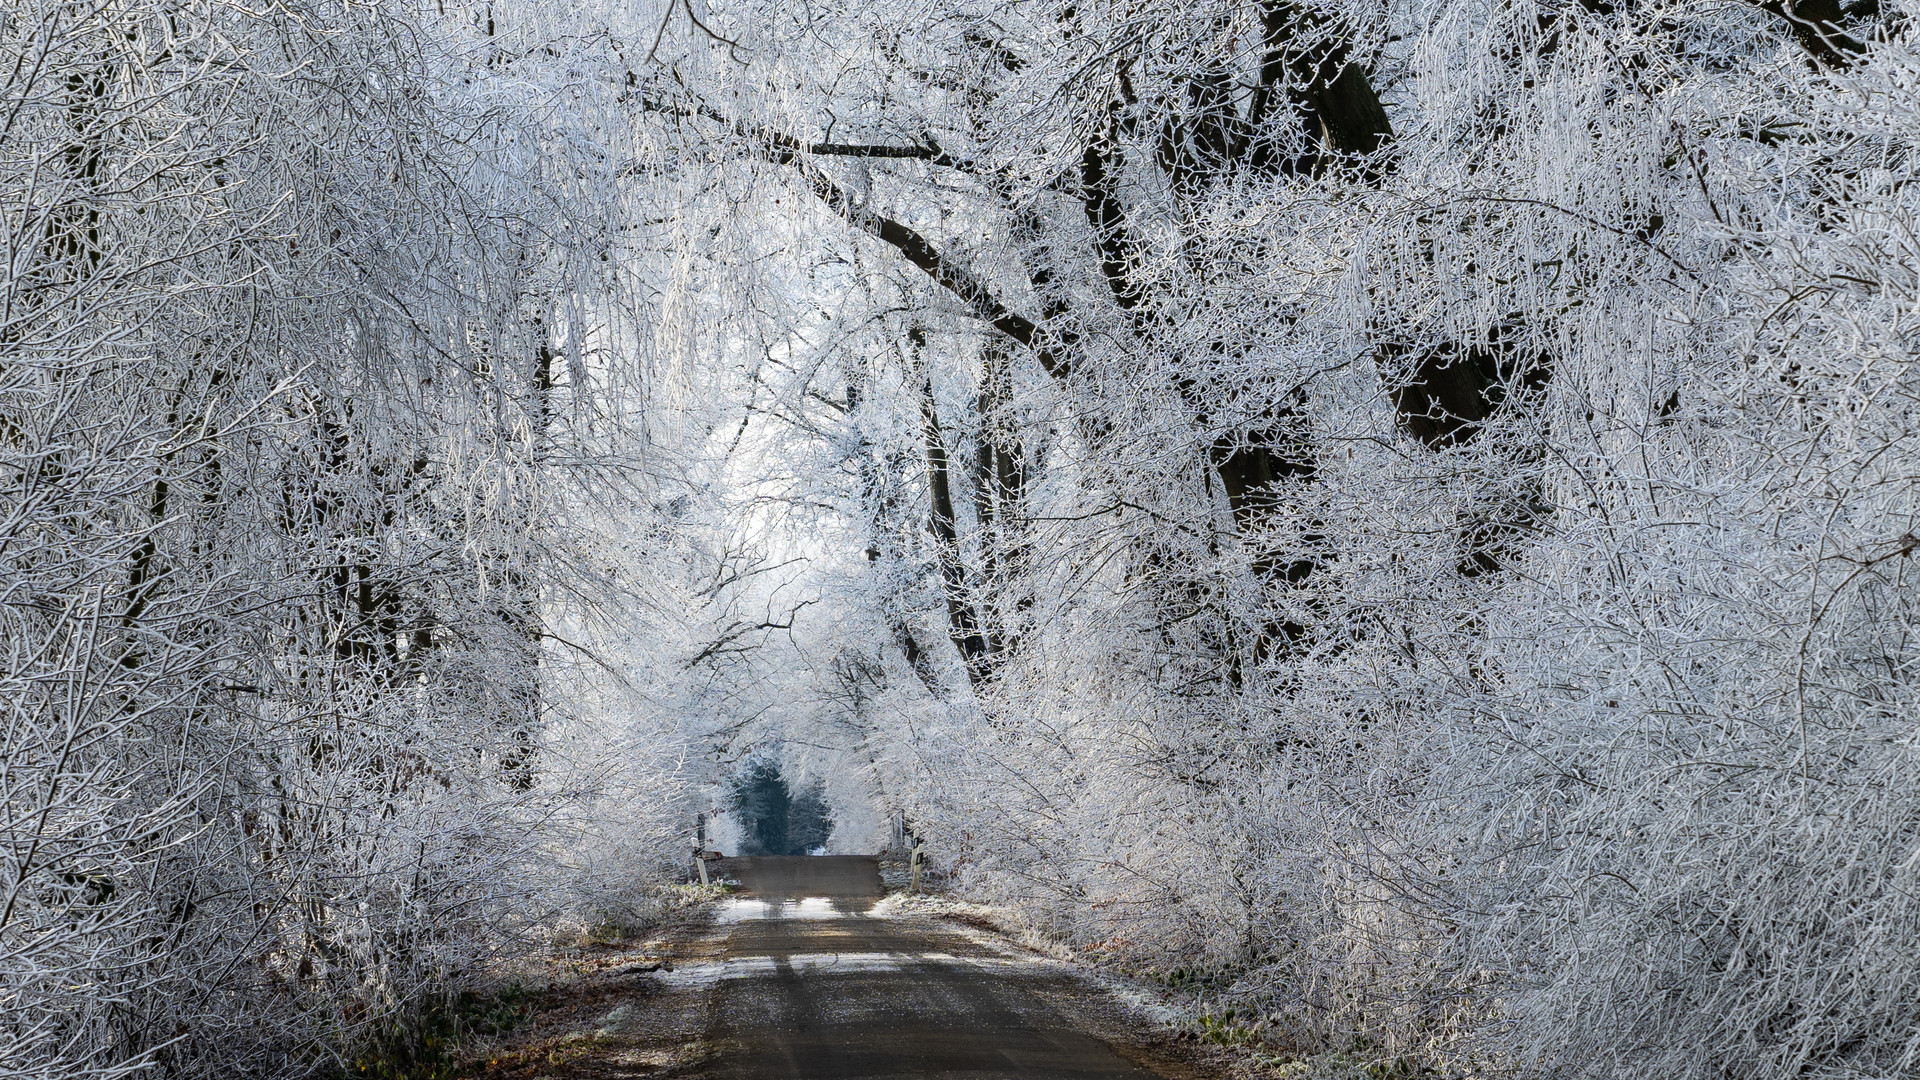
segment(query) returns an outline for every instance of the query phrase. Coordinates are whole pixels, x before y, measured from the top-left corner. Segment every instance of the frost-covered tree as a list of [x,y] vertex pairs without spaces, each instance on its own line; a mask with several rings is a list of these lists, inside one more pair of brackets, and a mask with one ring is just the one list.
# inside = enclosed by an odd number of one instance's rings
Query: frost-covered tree
[[[566,901],[549,870],[574,836],[552,826],[592,776],[545,744],[575,698],[555,691],[558,615],[616,596],[604,568],[581,566],[592,508],[647,498],[634,448],[638,294],[614,261],[631,203],[605,198],[604,180],[629,150],[604,113],[621,88],[603,69],[592,94],[544,40],[556,27],[434,5],[47,3],[0,12],[0,206],[5,258],[0,294],[0,637],[7,654],[0,697],[0,1071],[19,1076],[284,1075],[328,1067],[428,1010]],[[675,819],[674,787],[659,778],[641,796]],[[679,752],[669,739],[641,749],[669,762]]]
[[304,1070],[469,977],[486,952],[571,901],[555,869],[629,916],[689,840],[693,799],[755,760],[827,793],[841,846],[866,844],[901,818],[951,870],[1093,956],[1184,975],[1260,1018],[1273,1045],[1575,1075],[1888,1076],[1916,1066],[1913,716],[1907,705],[1914,86],[1911,12],[1894,5],[1431,2],[667,4],[656,7],[42,3],[0,15],[0,178],[7,264],[0,318],[0,617],[6,628],[0,950],[6,1060],[28,1075]]
[[866,559],[867,644],[844,653],[878,761],[947,857],[1084,946],[1135,964],[1203,959],[1221,991],[1270,1015],[1274,1041],[1311,1051],[1364,1035],[1387,1047],[1621,1075],[1884,1075],[1912,1067],[1915,1008],[1905,966],[1873,944],[1910,937],[1904,680],[1900,508],[1883,500],[1903,482],[1907,22],[1881,8],[1474,3],[1397,5],[908,4],[854,9],[719,7],[636,104],[665,130],[697,134],[753,178],[753,219],[783,221],[752,253],[785,269],[789,314],[738,336],[763,353],[753,414],[786,425],[782,498],[832,507],[850,578]]

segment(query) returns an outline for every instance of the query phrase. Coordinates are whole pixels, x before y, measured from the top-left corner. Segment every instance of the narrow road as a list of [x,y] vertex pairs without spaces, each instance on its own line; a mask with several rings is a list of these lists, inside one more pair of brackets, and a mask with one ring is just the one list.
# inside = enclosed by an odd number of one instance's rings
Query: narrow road
[[721,872],[740,880],[744,891],[720,916],[728,928],[724,968],[713,999],[710,1076],[726,1078],[834,1080],[889,1077],[998,1078],[1070,1077],[1091,1080],[1147,1080],[1158,1075],[1135,1066],[1101,1040],[1078,1029],[1044,999],[1051,989],[1056,999],[1070,979],[1054,966],[998,951],[931,920],[881,918],[870,913],[882,894],[877,864],[870,858],[818,856],[726,859]]

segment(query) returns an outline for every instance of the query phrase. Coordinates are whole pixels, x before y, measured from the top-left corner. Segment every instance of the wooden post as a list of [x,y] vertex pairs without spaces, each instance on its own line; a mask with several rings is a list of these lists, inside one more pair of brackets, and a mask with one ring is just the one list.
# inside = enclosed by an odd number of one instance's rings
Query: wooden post
[[694,850],[694,860],[700,884],[704,886],[710,884],[706,866],[707,840],[707,813],[701,812],[696,815],[696,832]]
[[910,870],[911,874],[910,887],[910,892],[916,894],[920,893],[921,871],[924,848],[924,844],[917,844],[913,849],[910,855]]

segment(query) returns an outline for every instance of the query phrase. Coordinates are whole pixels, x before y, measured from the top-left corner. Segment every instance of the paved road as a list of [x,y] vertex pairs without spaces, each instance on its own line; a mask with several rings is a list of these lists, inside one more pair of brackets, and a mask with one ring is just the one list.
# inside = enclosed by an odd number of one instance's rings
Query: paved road
[[729,1078],[835,1080],[884,1077],[1001,1078],[1071,1077],[1086,1080],[1148,1080],[1153,1076],[1122,1059],[1108,1044],[1077,1030],[1042,998],[1045,992],[1058,991],[1067,978],[1054,967],[993,950],[931,920],[876,918],[868,911],[882,894],[877,864],[866,857],[821,857],[727,859],[721,870],[742,882],[743,893],[720,917],[730,925],[725,953],[727,975],[716,988],[711,1075]]

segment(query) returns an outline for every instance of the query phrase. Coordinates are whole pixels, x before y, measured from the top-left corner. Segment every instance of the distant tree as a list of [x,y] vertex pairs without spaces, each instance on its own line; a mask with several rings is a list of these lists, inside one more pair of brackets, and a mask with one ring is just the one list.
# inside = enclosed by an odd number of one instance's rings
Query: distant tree
[[788,823],[788,853],[795,855],[806,855],[827,844],[832,828],[823,788],[818,784],[809,784],[794,794],[789,804]]
[[735,805],[742,827],[741,855],[790,855],[789,818],[792,802],[788,786],[775,765],[759,762],[735,782]]

